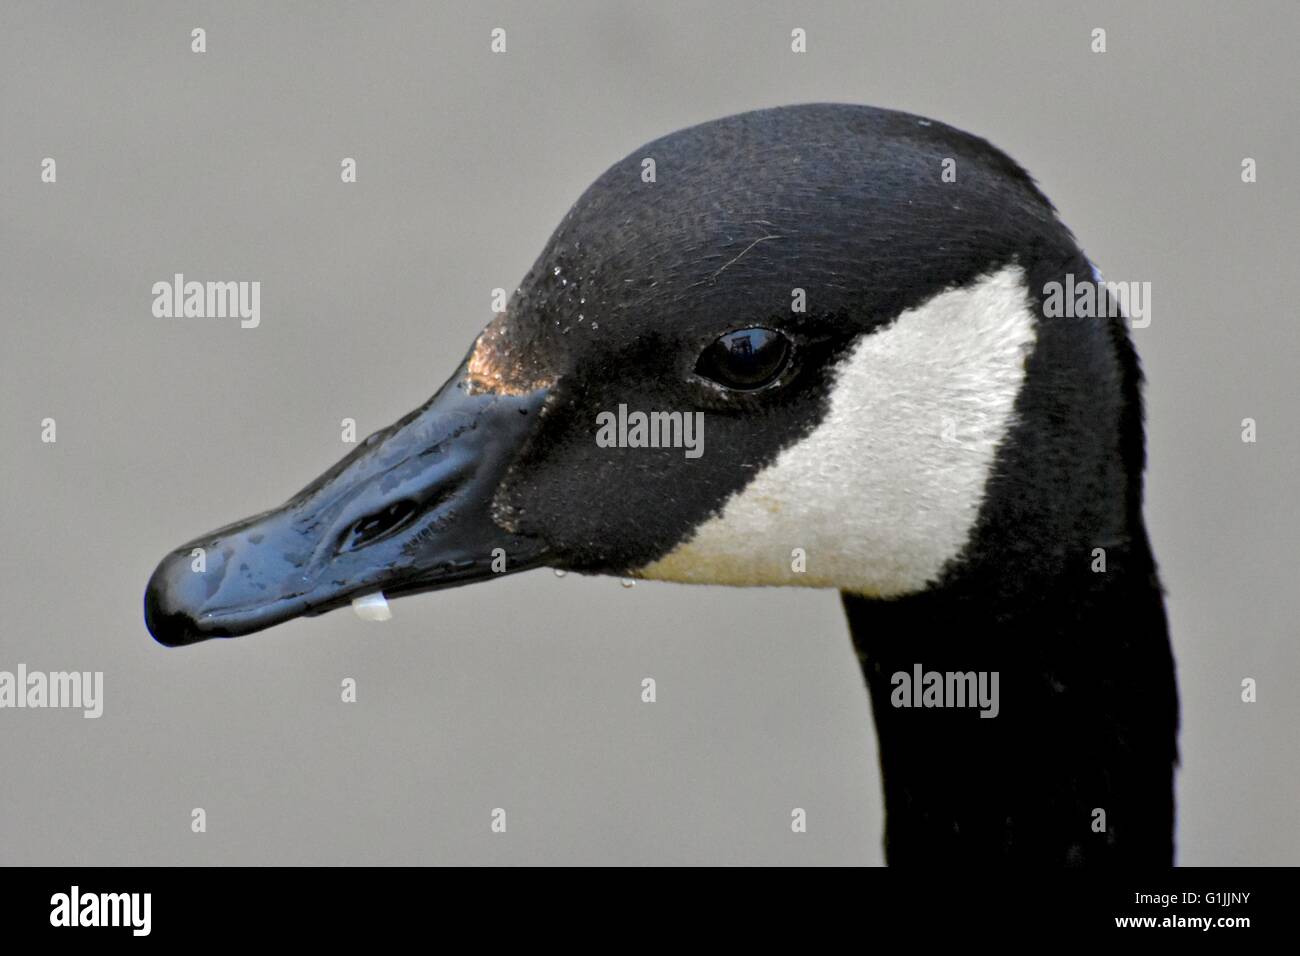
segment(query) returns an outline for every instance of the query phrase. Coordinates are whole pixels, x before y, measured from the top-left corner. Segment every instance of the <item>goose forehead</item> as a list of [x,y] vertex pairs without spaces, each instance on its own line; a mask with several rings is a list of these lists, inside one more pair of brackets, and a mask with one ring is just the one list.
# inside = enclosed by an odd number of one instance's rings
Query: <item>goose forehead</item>
[[[1016,403],[1036,336],[1035,311],[1020,267],[1006,266],[963,288],[947,290],[900,314],[891,324],[858,340],[838,364],[827,413],[816,429],[784,450],[674,550],[639,571],[644,577],[703,583],[835,587],[867,595],[892,596],[919,591],[936,581],[967,544],[983,503],[997,452],[1014,424]],[[796,548],[806,556],[800,570]]]

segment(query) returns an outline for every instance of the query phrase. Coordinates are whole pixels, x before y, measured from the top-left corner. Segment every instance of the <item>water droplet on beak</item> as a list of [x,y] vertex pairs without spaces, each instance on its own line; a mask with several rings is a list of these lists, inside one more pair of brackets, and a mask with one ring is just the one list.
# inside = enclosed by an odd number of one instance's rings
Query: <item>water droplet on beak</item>
[[381,591],[355,598],[352,602],[352,607],[359,618],[363,620],[380,622],[390,620],[393,616],[385,596]]

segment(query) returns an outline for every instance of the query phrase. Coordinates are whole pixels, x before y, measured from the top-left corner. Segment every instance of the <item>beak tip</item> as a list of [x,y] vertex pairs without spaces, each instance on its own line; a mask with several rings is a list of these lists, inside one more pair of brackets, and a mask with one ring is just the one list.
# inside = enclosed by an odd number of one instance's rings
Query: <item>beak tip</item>
[[158,643],[168,647],[184,646],[201,640],[205,638],[193,616],[185,610],[184,604],[180,599],[179,581],[176,576],[177,555],[173,554],[163,559],[151,577],[144,594],[144,616],[146,628]]

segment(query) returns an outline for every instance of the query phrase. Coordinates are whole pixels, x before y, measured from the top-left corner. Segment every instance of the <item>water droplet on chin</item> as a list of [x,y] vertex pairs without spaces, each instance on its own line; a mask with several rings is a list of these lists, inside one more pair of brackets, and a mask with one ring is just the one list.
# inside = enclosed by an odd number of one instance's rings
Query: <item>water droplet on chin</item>
[[635,580],[628,578],[622,578],[621,583],[623,588],[631,588],[635,586]]
[[562,578],[566,576],[567,572],[562,569],[554,569],[554,573],[557,578]]

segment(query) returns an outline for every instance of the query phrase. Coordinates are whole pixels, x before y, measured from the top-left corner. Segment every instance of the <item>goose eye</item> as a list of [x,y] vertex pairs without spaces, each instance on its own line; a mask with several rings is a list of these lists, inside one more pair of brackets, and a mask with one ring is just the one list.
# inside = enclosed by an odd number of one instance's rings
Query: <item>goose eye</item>
[[700,355],[695,368],[696,373],[728,388],[738,390],[754,390],[769,384],[777,378],[788,362],[790,351],[790,342],[781,332],[761,327],[755,327],[733,331],[721,336]]

